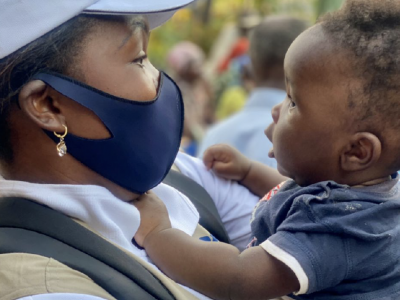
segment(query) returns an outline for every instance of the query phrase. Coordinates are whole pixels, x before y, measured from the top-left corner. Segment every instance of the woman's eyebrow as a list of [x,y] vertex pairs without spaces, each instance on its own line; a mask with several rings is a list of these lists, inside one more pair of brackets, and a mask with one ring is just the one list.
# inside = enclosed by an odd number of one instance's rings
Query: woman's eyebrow
[[139,28],[143,29],[147,34],[149,33],[150,29],[149,30],[149,25],[146,19],[139,17],[133,17],[130,21],[130,25],[133,32],[135,31]]
[[131,33],[126,36],[121,43],[122,44],[118,47],[118,51],[119,50],[125,46],[125,45],[136,32],[138,29],[142,30],[147,34],[145,35],[149,35],[150,32],[148,23],[145,19],[141,18],[137,18],[133,17],[131,21],[129,21],[129,24],[131,28]]

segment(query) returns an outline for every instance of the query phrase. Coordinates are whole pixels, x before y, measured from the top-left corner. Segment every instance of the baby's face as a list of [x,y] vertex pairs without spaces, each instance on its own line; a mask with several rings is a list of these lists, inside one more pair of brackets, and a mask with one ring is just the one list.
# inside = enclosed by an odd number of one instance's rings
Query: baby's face
[[272,113],[274,121],[266,130],[266,134],[273,144],[269,155],[276,158],[278,165],[278,169],[283,175],[293,178],[299,185],[306,185],[325,180],[333,180],[340,181],[341,172],[339,163],[340,153],[347,144],[346,142],[349,135],[349,122],[353,119],[348,106],[348,101],[350,89],[348,64],[343,53],[337,52],[324,34],[320,25],[316,25],[298,37],[289,49],[285,59],[285,71],[287,91],[287,96],[285,100],[274,108]]

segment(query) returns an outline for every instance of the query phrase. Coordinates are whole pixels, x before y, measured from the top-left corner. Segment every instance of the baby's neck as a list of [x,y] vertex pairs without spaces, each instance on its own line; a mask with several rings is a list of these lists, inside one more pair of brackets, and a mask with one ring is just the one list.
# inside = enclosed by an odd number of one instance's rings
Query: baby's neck
[[391,176],[386,176],[384,177],[372,180],[362,183],[352,186],[353,187],[363,187],[376,185],[384,182],[387,181],[391,180]]

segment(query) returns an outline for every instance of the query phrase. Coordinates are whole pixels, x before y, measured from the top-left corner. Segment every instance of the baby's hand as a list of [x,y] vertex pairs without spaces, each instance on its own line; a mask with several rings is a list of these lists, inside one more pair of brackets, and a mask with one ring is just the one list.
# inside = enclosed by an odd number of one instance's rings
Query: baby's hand
[[209,147],[205,152],[203,156],[203,161],[208,170],[212,169],[217,175],[223,178],[237,181],[241,181],[245,178],[249,171],[251,167],[251,161],[237,150],[229,145],[223,144],[219,144]]
[[151,235],[166,229],[171,228],[171,224],[169,219],[168,212],[163,202],[159,199],[155,193],[150,191],[137,198],[139,199],[133,203],[139,211],[141,216],[140,226],[134,237],[136,242],[139,246],[144,247],[144,243],[146,238]]

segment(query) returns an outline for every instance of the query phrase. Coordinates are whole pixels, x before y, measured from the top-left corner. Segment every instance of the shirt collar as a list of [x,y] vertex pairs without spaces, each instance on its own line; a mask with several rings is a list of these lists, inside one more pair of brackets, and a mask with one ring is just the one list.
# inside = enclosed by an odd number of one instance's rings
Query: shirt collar
[[117,198],[105,188],[99,186],[89,185],[68,185],[46,184],[37,184],[19,181],[12,181],[0,179],[0,196],[23,197],[48,206],[73,218],[79,219],[85,223],[91,228],[106,238],[125,248],[131,248],[127,243],[131,240],[138,228],[140,223],[140,215],[137,209],[132,205]]
[[[22,197],[45,205],[70,217],[81,220],[90,228],[105,238],[114,243],[143,258],[147,256],[144,250],[141,250],[134,246],[131,241],[140,224],[140,214],[134,205],[116,198],[113,194],[104,187],[91,185],[72,185],[40,184],[17,181],[4,180],[0,176],[0,193],[1,197]],[[192,235],[198,223],[199,217],[198,212],[188,198],[169,186],[161,184],[152,190],[164,201],[168,211],[172,226]]]

